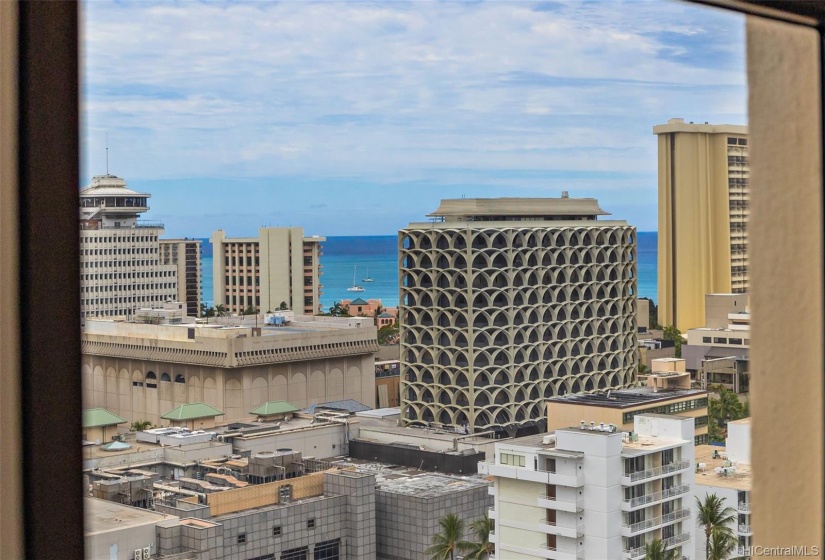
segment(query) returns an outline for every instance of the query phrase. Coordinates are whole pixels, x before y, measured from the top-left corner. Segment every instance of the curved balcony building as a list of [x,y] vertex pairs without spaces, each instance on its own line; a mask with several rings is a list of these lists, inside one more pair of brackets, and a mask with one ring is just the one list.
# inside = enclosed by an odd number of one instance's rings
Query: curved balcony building
[[636,363],[635,229],[623,221],[596,220],[604,214],[595,199],[570,199],[565,195],[558,199],[474,199],[444,200],[429,223],[413,223],[399,232],[401,357],[404,374],[402,381],[402,419],[407,424],[426,425],[433,422],[477,431],[485,429],[515,429],[544,419],[544,399],[560,395],[626,387],[635,381]]

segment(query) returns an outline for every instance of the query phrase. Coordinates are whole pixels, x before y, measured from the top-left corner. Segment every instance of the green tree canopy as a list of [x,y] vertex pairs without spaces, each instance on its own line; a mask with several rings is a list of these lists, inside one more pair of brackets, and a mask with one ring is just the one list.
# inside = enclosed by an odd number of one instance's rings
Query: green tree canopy
[[[731,525],[737,521],[737,512],[731,507],[726,507],[723,499],[714,494],[705,494],[704,500],[696,497],[698,527],[703,527],[706,541],[706,560],[711,560],[711,551],[712,541],[715,537],[718,544],[717,553],[723,549],[722,543],[728,538],[732,540],[735,548],[736,542]],[[715,556],[714,560],[724,560],[727,556],[720,558]],[[732,552],[728,550],[726,554]]]
[[432,545],[424,551],[429,556],[431,560],[454,560],[456,552],[466,552],[472,547],[472,543],[463,540],[464,526],[463,520],[454,513],[450,513],[438,520],[441,531],[432,536]]
[[473,520],[470,526],[470,528],[475,537],[475,539],[467,550],[467,554],[464,556],[465,560],[487,560],[493,552],[494,547],[490,540],[490,536],[494,528],[494,521],[490,519],[486,512],[483,517]]
[[645,553],[644,560],[679,560],[680,556],[675,549],[668,549],[665,544],[661,539],[655,539],[649,543],[645,543]]
[[668,326],[663,329],[663,338],[674,342],[675,350],[675,355],[677,358],[681,358],[681,348],[683,343],[683,339],[680,331],[674,326]]

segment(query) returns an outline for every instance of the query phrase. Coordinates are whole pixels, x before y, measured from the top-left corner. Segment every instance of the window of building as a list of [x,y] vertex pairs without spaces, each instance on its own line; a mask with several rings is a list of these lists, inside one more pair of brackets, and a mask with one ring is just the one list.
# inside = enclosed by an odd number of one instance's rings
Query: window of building
[[525,457],[524,455],[505,453],[500,453],[500,464],[521,467],[525,467]]
[[314,560],[340,560],[340,538],[321,542],[315,545],[314,550]]
[[714,337],[713,342],[715,344],[727,344],[728,340],[727,338],[721,337]]
[[241,533],[237,535],[237,543],[240,544],[245,544],[246,542],[246,535],[245,533]]
[[315,518],[309,518],[306,524],[308,529],[314,529],[316,525],[316,521]]
[[280,537],[282,532],[282,527],[280,526],[274,526],[273,528],[272,535],[275,537]]
[[711,337],[703,337],[702,339],[703,343],[711,343],[712,340]]
[[304,546],[304,547],[290,549],[283,551],[281,555],[280,560],[308,560],[308,547]]

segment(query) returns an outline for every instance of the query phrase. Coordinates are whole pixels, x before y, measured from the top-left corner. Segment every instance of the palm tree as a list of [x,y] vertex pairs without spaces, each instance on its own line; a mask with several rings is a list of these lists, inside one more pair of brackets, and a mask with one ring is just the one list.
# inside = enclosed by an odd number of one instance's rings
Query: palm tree
[[664,542],[659,539],[655,539],[649,543],[645,543],[645,553],[644,560],[678,560],[679,555],[675,549],[668,549]]
[[425,550],[425,554],[429,555],[431,560],[454,560],[455,552],[462,552],[468,550],[473,544],[463,540],[464,524],[463,520],[454,513],[450,513],[438,520],[442,532],[434,534],[432,538],[433,545]]
[[226,316],[228,312],[226,308],[223,304],[219,304],[214,307],[215,313],[218,317],[224,317]]
[[731,554],[735,552],[738,542],[732,533],[727,533],[723,531],[714,530],[708,543],[708,547],[706,553],[707,560],[728,560]]
[[[704,501],[696,497],[697,509],[697,521],[699,526],[703,527],[706,539],[706,559],[710,560],[711,546],[712,537],[716,535],[726,535],[735,541],[732,528],[729,526],[737,521],[737,515],[735,510],[731,507],[725,507],[723,498],[719,498],[716,494],[706,494]],[[715,538],[722,539],[721,536]]]
[[489,542],[490,535],[493,531],[494,527],[494,521],[490,519],[486,512],[483,517],[475,519],[471,524],[470,527],[476,538],[476,541],[471,543],[471,547],[467,549],[468,551],[464,560],[486,560],[493,552],[493,544]]

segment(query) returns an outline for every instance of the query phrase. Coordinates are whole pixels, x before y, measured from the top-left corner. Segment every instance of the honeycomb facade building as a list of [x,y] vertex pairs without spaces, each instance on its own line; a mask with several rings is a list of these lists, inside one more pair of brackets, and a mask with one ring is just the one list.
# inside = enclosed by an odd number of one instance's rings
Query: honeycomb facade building
[[636,231],[624,221],[596,220],[606,214],[595,199],[571,199],[564,193],[562,198],[523,199],[515,198],[443,200],[428,223],[413,223],[399,232],[401,368],[405,372],[401,384],[403,422],[408,425],[426,425],[432,422],[474,430],[509,429],[544,422],[544,398],[561,395],[626,387],[636,381]]

